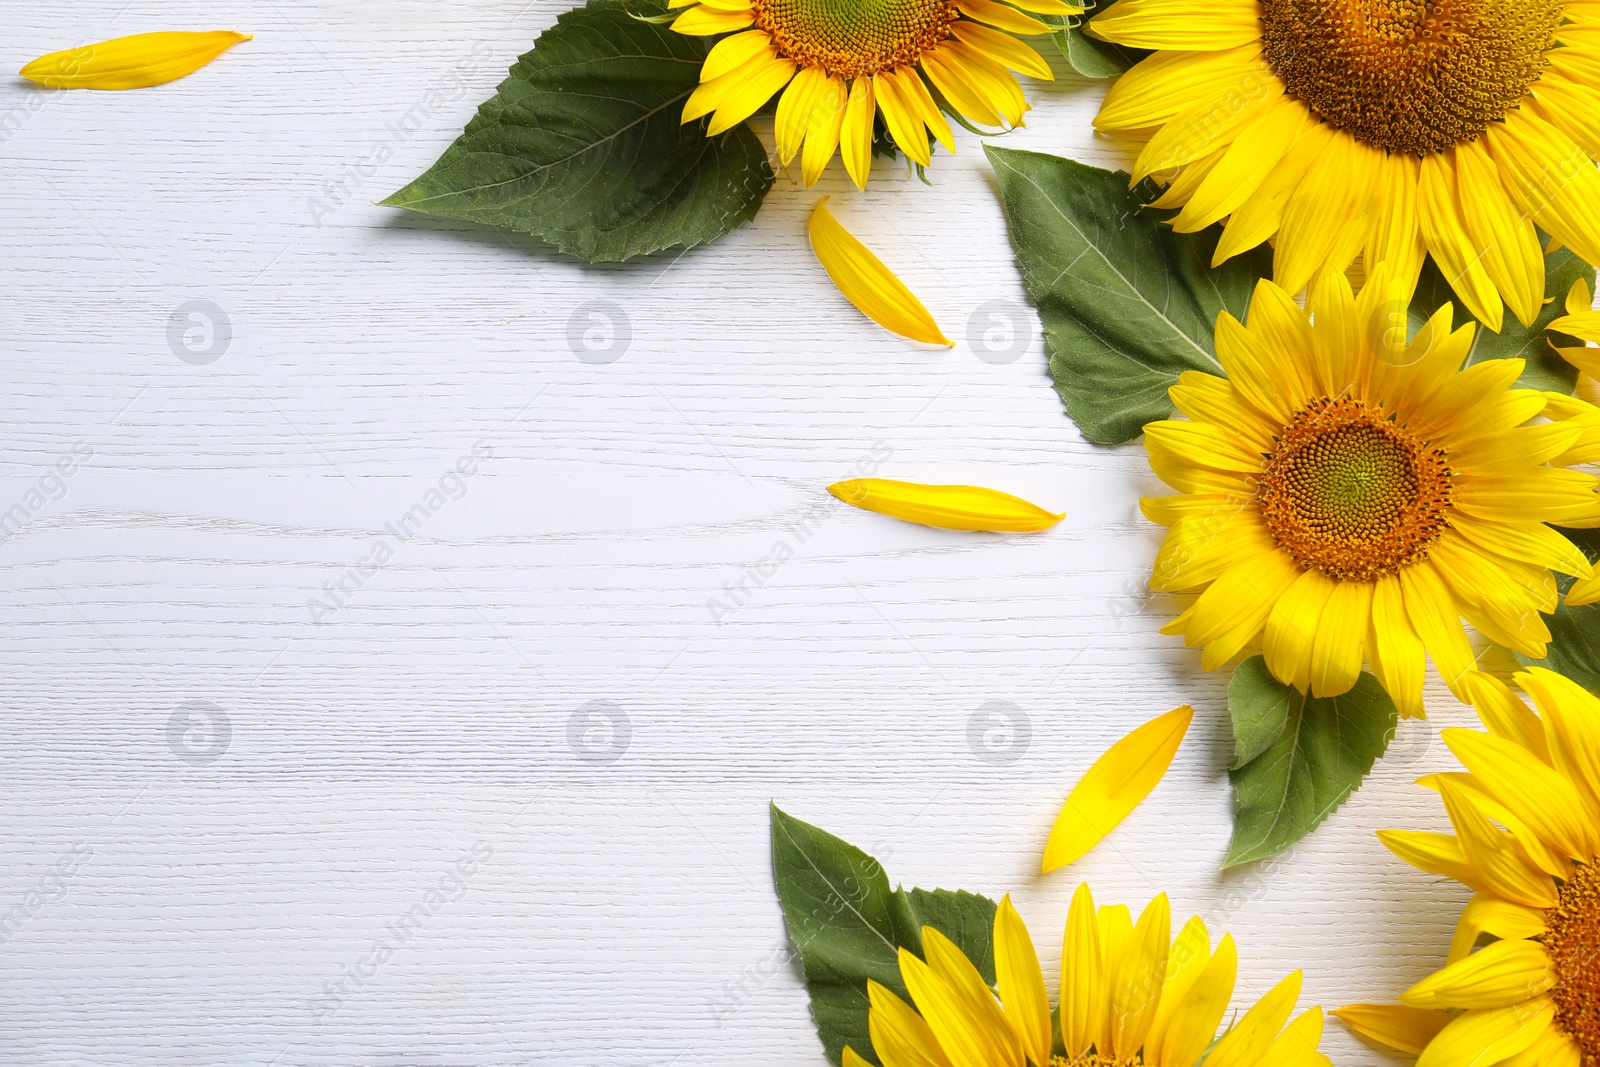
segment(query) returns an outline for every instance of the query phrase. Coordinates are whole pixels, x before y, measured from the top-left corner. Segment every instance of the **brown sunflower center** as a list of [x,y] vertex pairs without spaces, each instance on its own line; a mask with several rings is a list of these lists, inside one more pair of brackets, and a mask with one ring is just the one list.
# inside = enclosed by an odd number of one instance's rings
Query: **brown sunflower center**
[[1096,1052],[1090,1052],[1077,1059],[1056,1056],[1051,1058],[1050,1067],[1142,1067],[1143,1063],[1142,1055],[1138,1054],[1128,1057],[1115,1059],[1104,1056]]
[[1547,931],[1542,939],[1558,979],[1550,994],[1556,1005],[1556,1022],[1581,1049],[1584,1067],[1600,1064],[1600,864],[1576,865],[1574,876],[1559,890],[1558,905],[1546,914]]
[[1273,539],[1302,567],[1315,568],[1334,580],[1370,581],[1422,559],[1446,527],[1453,500],[1445,452],[1422,441],[1384,415],[1382,410],[1357,399],[1324,397],[1312,401],[1292,417],[1258,478],[1256,498]]
[[780,54],[803,67],[816,67],[847,80],[917,63],[922,55],[950,36],[949,28],[960,16],[952,0],[754,0],[755,25],[768,34]]
[[1287,88],[1327,122],[1372,145],[1421,157],[1479,137],[1487,126],[1515,106],[1548,64],[1543,53],[1552,46],[1566,0],[1260,0],[1264,55]]

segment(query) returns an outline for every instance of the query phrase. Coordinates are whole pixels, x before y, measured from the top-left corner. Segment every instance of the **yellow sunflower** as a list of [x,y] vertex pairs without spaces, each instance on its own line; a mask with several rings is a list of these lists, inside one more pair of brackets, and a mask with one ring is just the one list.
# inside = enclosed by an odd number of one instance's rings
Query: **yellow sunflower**
[[671,24],[677,32],[700,36],[733,33],[715,45],[703,63],[699,86],[684,105],[684,123],[713,113],[707,135],[716,135],[747,119],[781,90],[775,124],[778,155],[784,166],[801,153],[804,185],[813,185],[837,149],[854,184],[864,189],[870,172],[876,117],[881,112],[887,133],[909,158],[926,167],[931,158],[929,133],[953,153],[953,134],[943,112],[990,127],[1018,127],[1029,106],[1012,71],[1051,81],[1051,68],[1036,51],[1013,36],[1048,34],[1053,28],[1024,12],[1051,15],[1080,15],[1084,9],[1058,0],[755,0],[669,0],[671,9],[687,8]]
[[1217,323],[1216,350],[1226,377],[1186,371],[1169,393],[1182,418],[1147,424],[1144,436],[1153,470],[1180,495],[1143,499],[1144,515],[1169,528],[1149,582],[1156,590],[1200,593],[1164,630],[1203,648],[1203,667],[1213,670],[1240,654],[1260,650],[1275,678],[1317,696],[1337,696],[1354,686],[1365,658],[1403,714],[1420,716],[1426,652],[1456,693],[1476,664],[1461,619],[1499,644],[1533,657],[1544,657],[1550,634],[1540,613],[1554,611],[1558,595],[1552,569],[1589,579],[1594,572],[1581,550],[1546,524],[1580,525],[1600,522],[1596,477],[1561,466],[1594,451],[1574,413],[1587,405],[1554,406],[1545,392],[1511,388],[1524,368],[1523,360],[1489,360],[1461,369],[1475,333],[1471,324],[1451,332],[1451,305],[1441,308],[1407,345],[1404,283],[1380,263],[1357,298],[1343,274],[1325,273],[1309,294],[1307,316],[1280,286],[1263,280],[1254,293],[1247,326],[1225,313]]
[[[1194,917],[1171,942],[1169,903],[1165,895],[1156,896],[1135,924],[1126,905],[1096,907],[1086,884],[1074,896],[1064,937],[1059,1023],[1055,1028],[1039,959],[1027,929],[1007,896],[996,911],[993,942],[998,999],[960,948],[931,927],[923,927],[923,959],[901,948],[900,971],[915,1007],[877,982],[869,982],[871,1041],[883,1067],[1087,1067],[1193,1067],[1204,1056],[1206,1067],[1329,1067],[1331,1061],[1317,1050],[1323,1028],[1323,1010],[1316,1006],[1289,1022],[1301,989],[1301,972],[1291,973],[1218,1037],[1217,1033],[1233,995],[1238,960],[1232,937],[1225,934],[1213,952],[1206,926]],[[865,1067],[865,1061],[847,1046],[842,1067]]]
[[1569,679],[1547,670],[1534,667],[1514,679],[1534,699],[1536,714],[1504,682],[1477,672],[1469,680],[1472,701],[1489,732],[1446,728],[1441,736],[1467,772],[1437,774],[1421,782],[1440,793],[1456,834],[1393,830],[1379,832],[1386,845],[1403,859],[1429,873],[1455,879],[1476,892],[1460,918],[1445,967],[1401,995],[1402,1006],[1352,1005],[1335,1012],[1362,1034],[1420,1056],[1417,1067],[1589,1067],[1600,1062],[1600,772],[1600,701]]
[[1098,129],[1145,142],[1134,173],[1172,180],[1161,206],[1182,206],[1174,227],[1186,233],[1228,219],[1215,255],[1217,263],[1275,237],[1274,278],[1295,293],[1324,272],[1343,272],[1359,253],[1370,264],[1385,260],[1413,289],[1425,254],[1431,254],[1473,315],[1498,331],[1504,303],[1523,324],[1531,326],[1545,295],[1544,265],[1536,225],[1591,264],[1600,264],[1600,119],[1600,0],[1121,0],[1090,22],[1088,32],[1107,41],[1156,51],[1118,79],[1095,121]]

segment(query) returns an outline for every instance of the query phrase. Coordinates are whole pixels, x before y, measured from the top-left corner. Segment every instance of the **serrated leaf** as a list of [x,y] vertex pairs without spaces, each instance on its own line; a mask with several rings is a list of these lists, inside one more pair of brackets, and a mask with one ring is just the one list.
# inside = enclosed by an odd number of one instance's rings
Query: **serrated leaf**
[[922,926],[932,926],[951,939],[977,966],[987,982],[994,982],[992,932],[995,903],[966,891],[890,889],[884,868],[867,853],[812,825],[791,817],[773,804],[771,814],[774,878],[790,937],[801,958],[814,1018],[829,1059],[838,1065],[845,1045],[876,1063],[868,1032],[867,979],[874,979],[904,998],[909,996],[899,974],[898,951],[902,946],[920,955]]
[[[1552,637],[1544,659],[1533,658],[1517,653],[1515,658],[1524,665],[1541,666],[1566,676],[1592,692],[1600,693],[1600,603],[1573,607],[1562,602],[1554,613],[1544,617]],[[1572,541],[1594,562],[1600,559],[1600,530],[1586,529],[1557,529]],[[1563,596],[1573,581],[1572,577],[1560,576],[1557,581]]]
[[564,13],[517,62],[462,134],[423,175],[381,203],[430,214],[472,221],[535,236],[589,262],[621,260],[671,247],[691,247],[717,238],[753,218],[774,178],[759,140],[744,123],[713,139],[705,136],[705,121],[680,124],[683,103],[694,89],[710,42],[632,17],[622,0],[593,0],[586,6]]
[[1045,154],[985,146],[997,176],[1002,202],[1028,295],[1041,315],[1055,388],[1084,436],[1095,443],[1116,444],[1136,438],[1147,422],[1168,417],[1173,409],[1166,391],[1186,369],[1221,374],[1213,343],[1215,320],[1224,309],[1242,318],[1257,278],[1270,272],[1271,250],[1262,246],[1213,269],[1208,266],[1220,231],[1215,226],[1200,234],[1177,234],[1128,187],[1129,177]]
[[[1547,301],[1531,329],[1523,326],[1507,309],[1500,334],[1479,325],[1466,364],[1501,358],[1527,359],[1527,367],[1517,383],[1520,387],[1572,393],[1578,376],[1577,368],[1565,361],[1551,345],[1582,347],[1581,341],[1547,331],[1548,324],[1565,313],[1564,302],[1568,291],[1579,277],[1585,278],[1593,289],[1595,270],[1567,249],[1559,249],[1545,257]],[[1426,261],[1408,316],[1413,334],[1445,302],[1454,303],[1457,326],[1472,319],[1431,258]]]
[[1238,666],[1229,686],[1229,707],[1235,734],[1236,761],[1229,773],[1234,789],[1234,831],[1224,869],[1275,855],[1301,839],[1337,809],[1368,774],[1393,737],[1397,722],[1396,706],[1373,676],[1363,673],[1351,692],[1334,698],[1313,698],[1275,680],[1259,655]]

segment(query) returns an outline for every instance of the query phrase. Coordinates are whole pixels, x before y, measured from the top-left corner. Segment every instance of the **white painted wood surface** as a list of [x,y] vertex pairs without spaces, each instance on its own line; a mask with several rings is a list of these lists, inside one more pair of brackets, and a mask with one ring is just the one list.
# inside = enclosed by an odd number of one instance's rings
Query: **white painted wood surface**
[[[1219,877],[1229,827],[1224,682],[1158,629],[1174,607],[1141,591],[1159,533],[1137,515],[1137,496],[1158,489],[1137,446],[1106,450],[1083,443],[1054,397],[977,139],[936,160],[930,188],[884,165],[862,196],[833,168],[815,192],[781,176],[757,222],[712,247],[618,266],[585,268],[521,239],[372,206],[434,159],[562,3],[246,3],[10,2],[3,64],[125,32],[231,27],[257,34],[194,77],[140,93],[55,93],[0,79],[4,395],[0,397],[0,513],[24,507],[2,544],[0,722],[6,740],[0,875],[0,1060],[8,1064],[823,1064],[770,882],[767,801],[875,851],[905,883],[1013,893],[1054,967],[1068,897],[1079,879],[1137,907],[1159,890],[1239,937],[1243,995],[1303,965],[1309,1004],[1391,997],[1438,963],[1465,892],[1399,865],[1372,836],[1379,826],[1442,827],[1442,813],[1410,779],[1447,755],[1412,726],[1355,800],[1279,863]],[[1134,725],[1185,701],[1200,713],[1167,781],[1113,837],[1074,869],[1039,879],[1036,861],[1064,791],[1099,751]],[[834,506],[822,489],[867,461],[889,477],[992,484],[1070,512],[1060,528],[1033,538],[941,533]],[[802,233],[818,193],[922,295],[959,346],[925,351],[877,330],[831,290]],[[1032,87],[1032,123],[1004,143],[1118,164],[1087,127],[1103,89],[1058,67],[1058,83]],[[1389,1062],[1332,1023],[1325,1046],[1342,1066]],[[609,364],[578,358],[612,341],[592,307],[624,317],[631,337]],[[385,529],[421,503],[433,513],[403,541]],[[723,618],[707,606],[742,581],[753,593]],[[984,716],[1015,707],[1027,727],[986,733]],[[1435,683],[1436,722],[1468,721]],[[1005,316],[1027,331],[1010,363]],[[337,609],[307,606],[343,579]],[[190,312],[230,324],[225,345]],[[760,563],[783,543],[795,556],[775,570]],[[381,541],[393,558],[361,574]]]

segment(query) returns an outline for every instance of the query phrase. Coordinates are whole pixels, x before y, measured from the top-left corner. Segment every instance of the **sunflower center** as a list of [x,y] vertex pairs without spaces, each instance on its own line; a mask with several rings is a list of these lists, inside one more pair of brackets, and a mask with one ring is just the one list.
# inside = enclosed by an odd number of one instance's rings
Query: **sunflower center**
[[779,53],[803,67],[816,67],[847,80],[918,63],[922,55],[950,36],[949,28],[960,16],[952,0],[754,0],[755,25],[769,35]]
[[1384,416],[1382,410],[1357,399],[1322,397],[1296,413],[1280,435],[1276,447],[1259,476],[1256,497],[1269,532],[1297,563],[1340,581],[1371,581],[1422,559],[1446,527],[1452,502],[1449,469],[1444,451],[1433,448]]
[[1075,1060],[1064,1057],[1055,1056],[1050,1059],[1050,1067],[1141,1067],[1144,1063],[1142,1055],[1138,1054],[1125,1058],[1113,1059],[1094,1052],[1089,1052]]
[[1550,994],[1556,1005],[1556,1023],[1581,1049],[1585,1067],[1600,1063],[1600,864],[1577,864],[1572,878],[1560,888],[1557,905],[1546,914],[1546,933],[1542,939],[1558,979]]
[[1566,0],[1260,0],[1264,55],[1288,90],[1326,121],[1371,145],[1420,157],[1478,137],[1520,101],[1548,64],[1543,53],[1553,45]]

